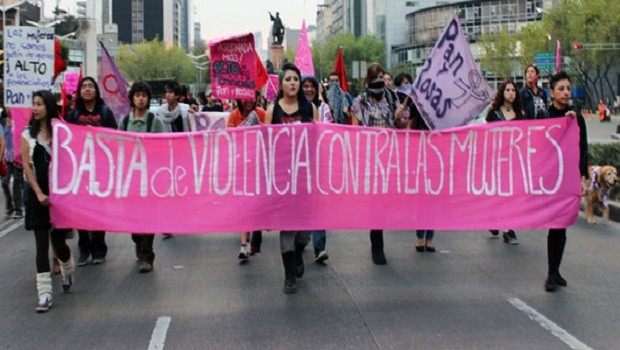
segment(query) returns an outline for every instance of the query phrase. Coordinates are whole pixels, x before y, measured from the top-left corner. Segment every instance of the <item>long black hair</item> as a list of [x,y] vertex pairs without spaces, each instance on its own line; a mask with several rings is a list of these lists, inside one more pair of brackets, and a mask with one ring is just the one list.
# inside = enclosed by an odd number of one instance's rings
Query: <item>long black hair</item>
[[319,84],[317,80],[313,77],[311,76],[307,76],[302,79],[301,84],[301,88],[303,91],[303,86],[306,82],[310,82],[313,86],[316,92],[314,97],[315,98],[311,100],[306,96],[307,99],[314,104],[317,108],[320,106],[321,102],[319,98],[320,91],[319,90]]
[[285,63],[281,70],[281,74],[279,78],[280,87],[275,101],[279,101],[284,95],[282,84],[284,77],[286,71],[294,71],[298,77],[300,82],[300,86],[297,95],[297,99],[300,106],[301,106],[308,101],[302,88],[301,79],[302,81],[300,69],[292,63]]
[[[51,125],[52,119],[59,117],[59,113],[54,95],[48,90],[38,90],[33,95],[33,103],[35,97],[39,97],[42,99],[46,109],[46,116],[45,121],[49,134],[51,135],[52,126]],[[32,138],[36,138],[40,130],[41,126],[40,121],[35,119],[34,114],[30,120],[29,125],[29,133]]]
[[84,82],[88,81],[93,83],[96,92],[95,99],[95,110],[99,110],[105,103],[101,97],[100,90],[98,84],[94,77],[86,76],[81,79],[78,85],[77,97],[75,103],[78,110],[83,112],[86,111],[85,105],[83,100],[81,96],[81,88]]

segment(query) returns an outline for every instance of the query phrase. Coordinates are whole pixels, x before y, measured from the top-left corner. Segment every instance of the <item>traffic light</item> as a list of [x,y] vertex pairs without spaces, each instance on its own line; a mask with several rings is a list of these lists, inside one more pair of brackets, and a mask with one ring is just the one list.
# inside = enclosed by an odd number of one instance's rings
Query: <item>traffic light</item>
[[583,48],[583,44],[579,42],[574,42],[572,45],[573,50],[582,50]]

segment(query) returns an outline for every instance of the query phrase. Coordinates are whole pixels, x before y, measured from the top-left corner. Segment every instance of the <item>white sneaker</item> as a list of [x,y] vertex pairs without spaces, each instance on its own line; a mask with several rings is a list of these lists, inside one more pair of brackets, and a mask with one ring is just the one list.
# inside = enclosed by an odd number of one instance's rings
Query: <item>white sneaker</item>
[[247,244],[243,244],[245,245],[241,245],[240,250],[238,257],[239,259],[244,260],[248,260],[250,255],[250,246]]
[[52,307],[53,303],[51,294],[47,293],[44,293],[39,299],[36,309],[36,312],[41,313],[47,312],[47,311]]
[[319,253],[316,257],[315,260],[316,263],[322,263],[329,258],[329,256],[326,250],[324,250],[320,252]]

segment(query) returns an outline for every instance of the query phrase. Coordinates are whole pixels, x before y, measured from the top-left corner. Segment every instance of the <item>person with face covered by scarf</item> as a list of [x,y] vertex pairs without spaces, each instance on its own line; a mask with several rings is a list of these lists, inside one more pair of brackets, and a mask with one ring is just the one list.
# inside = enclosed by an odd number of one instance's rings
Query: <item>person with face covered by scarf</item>
[[329,76],[329,83],[327,87],[327,98],[333,115],[334,123],[341,124],[348,124],[348,117],[351,105],[351,96],[340,87],[340,79],[338,73],[332,72]]
[[[354,100],[351,112],[353,125],[392,128],[401,127],[402,119],[406,106],[399,103],[398,98],[393,95],[386,87],[383,77],[385,73],[381,66],[377,63],[373,63],[368,66],[365,82],[366,89]],[[373,262],[378,265],[382,265],[386,264],[386,260],[383,249],[383,230],[376,229],[370,231],[370,236]]]

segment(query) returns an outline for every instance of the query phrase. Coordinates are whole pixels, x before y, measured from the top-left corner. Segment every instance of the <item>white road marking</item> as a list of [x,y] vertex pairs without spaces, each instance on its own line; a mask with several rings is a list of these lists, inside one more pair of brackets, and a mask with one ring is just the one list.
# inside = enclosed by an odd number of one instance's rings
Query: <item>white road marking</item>
[[148,350],[163,350],[168,328],[171,321],[171,317],[166,316],[162,316],[157,319],[155,327],[153,331],[149,345]]
[[535,321],[545,329],[551,332],[551,334],[555,336],[568,345],[571,349],[580,350],[591,350],[593,349],[583,343],[556,324],[518,298],[507,298],[507,301],[513,305],[514,307],[523,312],[531,319]]
[[0,238],[4,237],[5,235],[21,226],[23,226],[23,219],[20,219],[20,220],[13,223],[13,224],[6,228],[0,231]]

